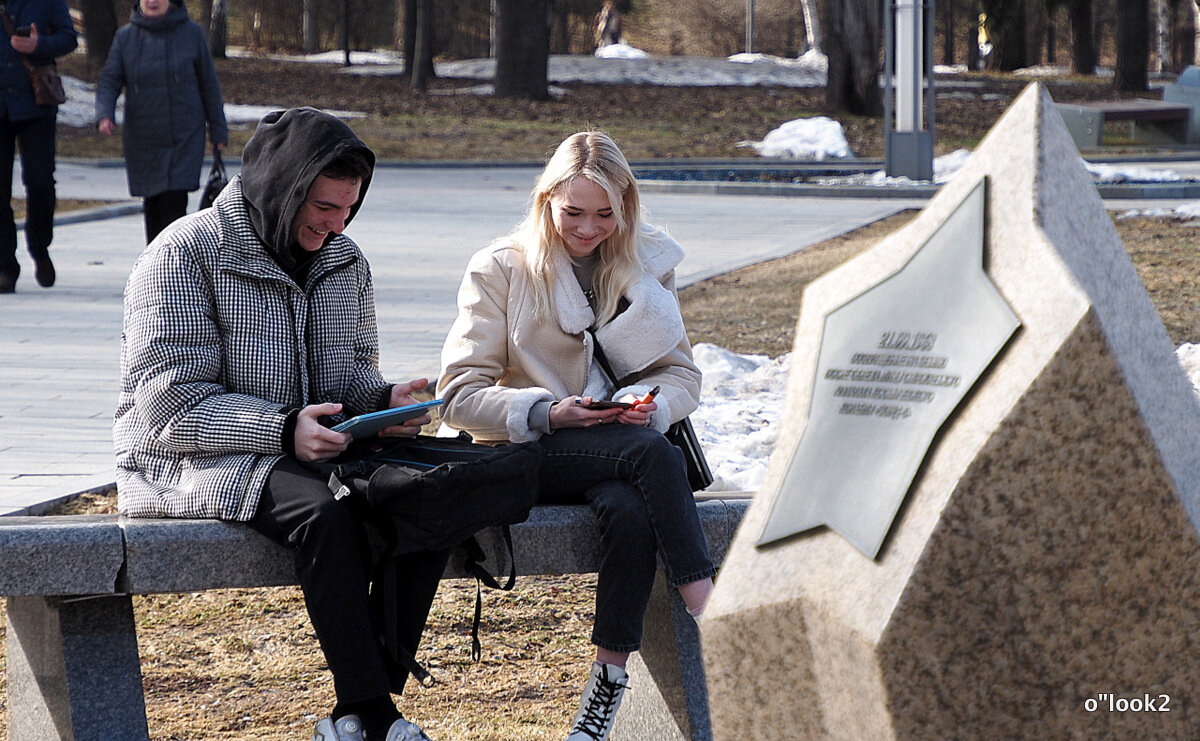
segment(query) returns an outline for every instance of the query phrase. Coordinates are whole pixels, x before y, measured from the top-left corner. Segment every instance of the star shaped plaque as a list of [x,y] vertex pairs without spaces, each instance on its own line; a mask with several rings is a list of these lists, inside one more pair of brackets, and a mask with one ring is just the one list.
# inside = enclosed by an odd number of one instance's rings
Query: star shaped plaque
[[793,452],[780,489],[757,544],[761,547],[822,525],[829,526],[871,559],[876,557],[922,461],[939,429],[1021,324],[983,269],[986,179],[981,181],[901,269],[829,313],[825,318],[807,423]]

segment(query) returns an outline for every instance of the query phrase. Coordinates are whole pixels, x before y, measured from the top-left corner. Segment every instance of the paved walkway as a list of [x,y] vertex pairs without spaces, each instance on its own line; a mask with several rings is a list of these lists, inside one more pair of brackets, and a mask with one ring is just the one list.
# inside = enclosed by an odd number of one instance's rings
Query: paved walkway
[[[24,272],[15,295],[0,297],[0,514],[11,514],[114,481],[110,432],[118,382],[122,292],[128,272],[144,243],[140,213],[58,226],[52,251],[59,274],[57,285],[48,291],[37,286],[26,253],[20,252]],[[396,380],[438,374],[440,344],[455,314],[454,294],[469,255],[505,232],[521,217],[537,169],[514,167],[469,167],[451,168],[385,167],[378,170],[364,207],[347,232],[361,244],[375,272],[384,374]],[[667,227],[689,251],[679,273],[683,284],[800,249],[908,207],[921,205],[921,201],[678,194],[648,184],[643,199],[655,222]],[[59,197],[120,199],[127,195],[123,168],[59,164]]]

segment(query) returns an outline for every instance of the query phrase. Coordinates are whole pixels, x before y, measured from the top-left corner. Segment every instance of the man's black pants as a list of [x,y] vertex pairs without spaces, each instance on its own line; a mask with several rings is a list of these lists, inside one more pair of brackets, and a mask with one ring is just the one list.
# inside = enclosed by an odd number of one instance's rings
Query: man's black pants
[[[255,517],[246,524],[274,541],[294,549],[296,568],[309,615],[334,680],[336,695],[340,703],[356,702],[402,691],[409,672],[391,658],[381,642],[381,584],[371,585],[372,563],[367,535],[359,515],[344,501],[335,500],[324,480],[294,459],[285,457],[274,469],[267,482]],[[449,552],[422,551],[398,557],[392,570],[397,604],[395,633],[400,644],[415,655]]]

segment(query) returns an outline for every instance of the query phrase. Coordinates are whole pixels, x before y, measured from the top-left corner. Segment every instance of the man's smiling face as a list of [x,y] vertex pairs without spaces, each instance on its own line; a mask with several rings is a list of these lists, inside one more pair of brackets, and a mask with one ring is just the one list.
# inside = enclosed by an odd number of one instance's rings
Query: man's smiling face
[[304,250],[312,252],[319,250],[333,236],[341,233],[344,229],[352,208],[358,200],[361,184],[359,179],[336,179],[323,175],[318,175],[311,185],[307,198],[294,219],[291,232],[292,241],[299,244]]

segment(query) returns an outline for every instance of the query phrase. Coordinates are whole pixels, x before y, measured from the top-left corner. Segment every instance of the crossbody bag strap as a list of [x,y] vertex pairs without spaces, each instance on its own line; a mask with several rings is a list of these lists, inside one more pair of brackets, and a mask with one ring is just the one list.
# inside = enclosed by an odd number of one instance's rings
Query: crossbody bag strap
[[614,387],[614,393],[620,386],[619,381],[600,344],[598,338],[591,329],[587,329],[588,334],[591,335],[593,342],[593,354],[595,359],[600,365]]

